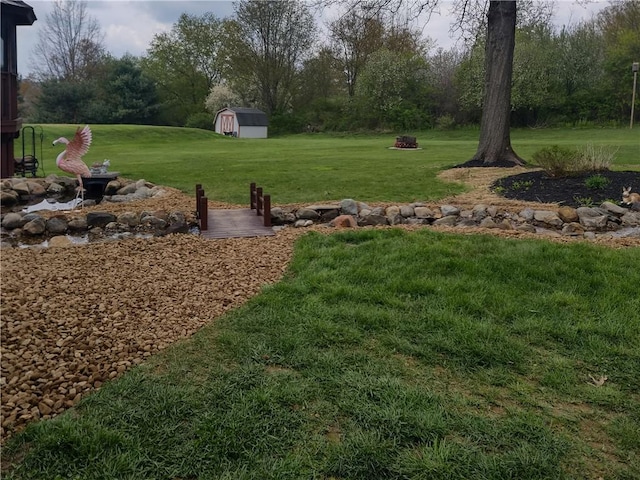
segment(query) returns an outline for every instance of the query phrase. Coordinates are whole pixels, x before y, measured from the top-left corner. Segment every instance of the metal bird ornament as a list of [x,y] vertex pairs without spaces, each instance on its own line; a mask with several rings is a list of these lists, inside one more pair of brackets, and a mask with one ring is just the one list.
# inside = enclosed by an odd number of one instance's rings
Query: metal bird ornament
[[62,143],[66,145],[66,149],[59,154],[56,159],[56,165],[63,171],[76,175],[79,185],[76,197],[76,201],[80,194],[84,203],[84,187],[82,177],[92,177],[90,170],[82,160],[82,156],[86,154],[92,141],[92,133],[90,127],[87,125],[83,128],[78,127],[74,136],[70,142],[66,137],[61,137],[53,141],[53,146],[58,143]]

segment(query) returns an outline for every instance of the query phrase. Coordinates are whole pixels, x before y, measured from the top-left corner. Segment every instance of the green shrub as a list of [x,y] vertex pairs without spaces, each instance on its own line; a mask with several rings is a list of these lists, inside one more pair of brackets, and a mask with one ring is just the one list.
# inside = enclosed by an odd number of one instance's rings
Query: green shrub
[[600,190],[605,188],[610,183],[609,179],[601,175],[597,174],[598,175],[593,175],[587,178],[584,183],[589,189]]
[[191,128],[195,128],[209,130],[214,130],[214,115],[204,112],[193,114],[188,117],[184,127]]
[[605,171],[609,169],[615,158],[618,149],[608,146],[595,146],[590,143],[583,147],[578,151],[577,164],[576,166],[577,170],[584,172],[590,172]]
[[578,155],[577,150],[562,147],[556,145],[544,148],[535,152],[532,156],[532,160],[546,172],[549,176],[556,177],[566,176],[575,171],[575,166]]
[[436,129],[441,131],[444,130],[453,130],[456,125],[456,121],[450,114],[446,114],[439,117],[436,122]]

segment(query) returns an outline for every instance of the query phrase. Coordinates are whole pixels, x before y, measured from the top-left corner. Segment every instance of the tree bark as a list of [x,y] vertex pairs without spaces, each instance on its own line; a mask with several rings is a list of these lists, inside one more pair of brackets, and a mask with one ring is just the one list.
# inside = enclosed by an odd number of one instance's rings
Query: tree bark
[[492,0],[489,7],[485,61],[486,70],[484,100],[481,120],[479,145],[476,153],[472,159],[462,166],[500,166],[511,167],[525,163],[511,148],[510,131],[511,91],[516,20],[516,0],[496,1]]

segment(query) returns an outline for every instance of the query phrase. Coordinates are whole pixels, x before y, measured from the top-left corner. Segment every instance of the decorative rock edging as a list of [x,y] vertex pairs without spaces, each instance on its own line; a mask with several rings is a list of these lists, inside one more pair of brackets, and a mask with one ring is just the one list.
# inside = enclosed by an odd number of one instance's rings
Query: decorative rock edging
[[526,208],[518,213],[511,213],[493,206],[481,204],[465,210],[453,205],[442,205],[438,207],[430,207],[423,203],[416,203],[373,208],[364,203],[349,199],[344,199],[340,203],[287,208],[276,207],[271,209],[272,224],[277,225],[292,225],[299,228],[321,223],[337,227],[374,226],[409,224],[440,225],[460,227],[476,227],[492,229],[516,230],[534,233],[554,232],[566,236],[592,238],[600,234],[640,237],[640,204],[636,203],[626,208],[607,201],[597,208],[581,207],[576,209],[566,206],[560,207],[556,210],[537,210]]
[[[66,245],[79,242],[77,238],[89,237],[85,241],[94,241],[109,238],[124,238],[137,235],[156,236],[179,232],[184,233],[192,231],[197,225],[196,219],[193,213],[158,210],[137,212],[131,211],[115,215],[111,213],[96,211],[88,213],[78,210],[69,212],[45,210],[30,212],[25,212],[25,201],[42,198],[57,200],[66,195],[73,195],[77,184],[75,179],[63,176],[50,175],[45,178],[36,178],[32,179],[16,178],[5,179],[0,182],[3,208],[14,208],[9,213],[5,213],[0,217],[2,246],[16,246],[22,244],[41,243],[47,239],[49,245]],[[135,181],[119,178],[108,183],[100,205],[149,199],[163,196],[167,192],[164,188],[151,184],[143,179]],[[95,200],[85,200],[84,206],[95,206]],[[52,210],[56,208],[56,203],[51,203]]]
[[[44,178],[25,178],[17,177],[1,180],[0,185],[0,205],[5,208],[17,206],[32,198],[50,198],[57,199],[67,195],[73,195],[78,184],[75,178],[52,174]],[[164,189],[142,179],[135,181],[118,177],[118,178],[107,183],[102,201],[120,203],[135,200],[141,200],[158,196],[164,194]],[[86,200],[85,206],[96,205],[94,200]]]
[[197,227],[197,222],[194,214],[177,211],[169,212],[162,210],[137,212],[130,211],[117,215],[107,212],[94,212],[84,213],[80,212],[60,213],[46,218],[36,213],[13,212],[2,215],[1,226],[2,246],[15,246],[19,243],[40,242],[44,239],[52,239],[57,246],[74,243],[69,236],[75,236],[89,234],[94,241],[109,237],[122,238],[133,235],[147,235],[160,236],[172,233],[188,233]]
[[[301,207],[275,207],[271,209],[272,225],[279,226],[307,227],[317,224],[345,228],[397,225],[425,225],[512,230],[534,233],[550,233],[564,236],[592,238],[603,235],[640,238],[640,204],[636,203],[625,208],[607,201],[597,208],[584,207],[576,208],[563,206],[553,210],[537,210],[526,208],[516,214],[490,205],[479,204],[470,209],[463,209],[454,205],[431,206],[421,203],[375,207],[350,199],[345,199],[338,203],[318,204]],[[127,211],[118,215],[107,212],[59,212],[47,217],[35,213],[13,212],[2,215],[0,232],[3,246],[15,246],[21,243],[37,243],[49,239],[48,246],[59,246],[74,243],[73,236],[89,236],[88,241],[99,241],[108,238],[124,238],[136,235],[159,236],[174,233],[197,232],[197,220],[194,212],[155,210],[141,212]],[[154,190],[143,180],[127,183],[128,189],[123,193],[115,193],[115,197],[135,196],[140,191]]]

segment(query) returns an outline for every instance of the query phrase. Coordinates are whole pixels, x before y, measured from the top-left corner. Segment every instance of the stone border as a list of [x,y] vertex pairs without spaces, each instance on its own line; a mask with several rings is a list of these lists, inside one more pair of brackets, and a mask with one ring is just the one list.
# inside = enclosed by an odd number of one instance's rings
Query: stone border
[[312,205],[305,207],[280,208],[276,207],[271,209],[272,221],[274,225],[291,225],[298,228],[306,227],[319,223],[340,227],[400,225],[442,225],[452,227],[476,227],[492,229],[514,230],[534,233],[555,232],[565,236],[592,238],[602,234],[635,237],[640,238],[640,203],[635,203],[626,208],[607,201],[597,208],[585,207],[575,208],[563,206],[555,210],[537,210],[526,208],[515,214],[490,205],[480,204],[465,210],[453,205],[442,205],[438,207],[430,207],[423,203],[372,208],[363,203],[348,198],[338,203]]

